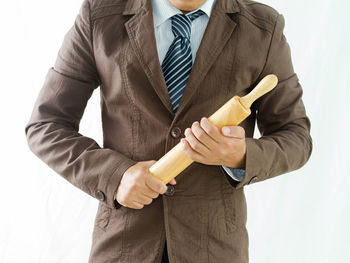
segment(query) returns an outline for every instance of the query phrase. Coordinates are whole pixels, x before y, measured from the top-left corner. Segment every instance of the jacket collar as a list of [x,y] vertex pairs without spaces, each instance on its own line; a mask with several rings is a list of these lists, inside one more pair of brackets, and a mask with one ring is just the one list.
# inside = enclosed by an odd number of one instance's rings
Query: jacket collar
[[[153,9],[154,24],[156,28],[176,14],[182,14],[181,10],[180,10],[175,7],[167,0],[151,0]],[[201,10],[209,17],[210,17],[215,0],[206,0],[202,5],[195,10],[192,11],[188,13],[188,14],[198,11],[196,10]]]

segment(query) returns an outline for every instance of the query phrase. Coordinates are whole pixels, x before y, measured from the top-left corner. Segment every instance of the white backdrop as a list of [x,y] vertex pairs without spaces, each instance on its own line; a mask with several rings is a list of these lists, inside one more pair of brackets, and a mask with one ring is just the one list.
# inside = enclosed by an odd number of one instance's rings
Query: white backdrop
[[[345,0],[269,0],[264,2],[283,14],[286,22],[285,34],[291,47],[294,67],[304,91],[303,99],[312,124],[312,135],[314,142],[313,154],[307,165],[297,171],[245,187],[248,205],[248,228],[250,240],[250,263],[271,263],[350,262],[350,190],[349,95],[350,57],[349,2]],[[1,119],[1,179],[0,202],[1,211],[0,222],[0,262],[52,263],[57,262],[74,263],[87,262],[91,241],[92,228],[98,201],[71,185],[30,152],[25,137],[24,128],[49,67],[53,65],[64,35],[72,25],[83,0],[17,0],[5,1],[1,0],[0,31]],[[94,139],[102,146],[102,139],[99,106],[99,90],[97,89],[90,100],[81,123],[81,133]]]

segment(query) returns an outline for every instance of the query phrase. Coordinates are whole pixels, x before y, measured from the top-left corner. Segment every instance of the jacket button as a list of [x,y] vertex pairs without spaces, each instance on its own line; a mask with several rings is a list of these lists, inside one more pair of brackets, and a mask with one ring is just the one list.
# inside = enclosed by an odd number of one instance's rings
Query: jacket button
[[253,183],[258,179],[258,176],[253,176],[255,177],[252,177],[248,183],[248,184],[252,184]]
[[171,131],[171,136],[174,138],[179,138],[181,135],[181,129],[178,127],[173,127]]
[[105,195],[101,190],[97,190],[96,192],[96,196],[98,200],[103,201],[105,200]]
[[163,193],[167,196],[173,196],[175,191],[175,187],[172,185],[167,185],[167,189],[165,193]]

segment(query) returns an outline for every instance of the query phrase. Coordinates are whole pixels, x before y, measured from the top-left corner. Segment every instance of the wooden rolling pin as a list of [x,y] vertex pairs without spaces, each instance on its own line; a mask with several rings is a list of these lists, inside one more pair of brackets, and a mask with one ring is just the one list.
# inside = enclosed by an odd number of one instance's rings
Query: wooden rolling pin
[[[252,91],[244,97],[234,96],[213,114],[207,119],[220,130],[224,126],[236,126],[251,114],[250,107],[254,101],[273,89],[277,85],[278,81],[277,76],[271,74],[264,77]],[[170,180],[174,178],[179,174],[194,161],[188,157],[182,149],[180,142],[175,146],[160,159],[149,168],[150,173],[155,177],[167,184]]]

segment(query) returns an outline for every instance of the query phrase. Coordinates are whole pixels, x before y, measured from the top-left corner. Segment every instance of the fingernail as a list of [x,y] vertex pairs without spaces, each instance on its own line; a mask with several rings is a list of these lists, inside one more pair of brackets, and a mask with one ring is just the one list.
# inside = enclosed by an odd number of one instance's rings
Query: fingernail
[[223,127],[222,130],[224,133],[229,134],[230,130],[228,127]]

